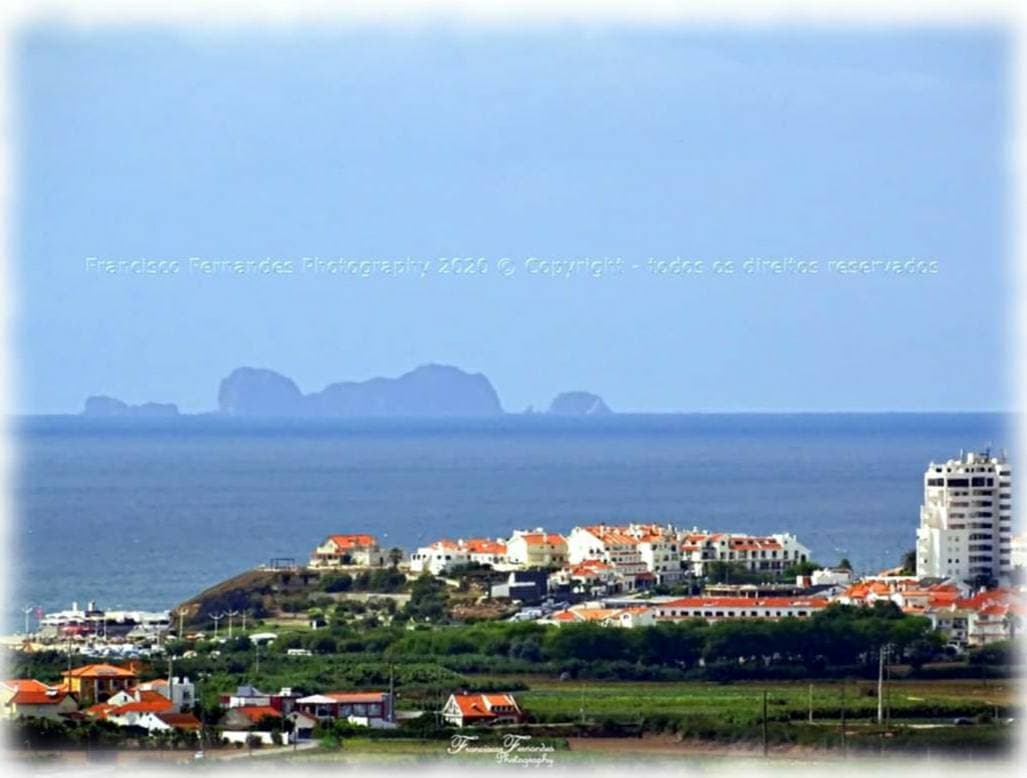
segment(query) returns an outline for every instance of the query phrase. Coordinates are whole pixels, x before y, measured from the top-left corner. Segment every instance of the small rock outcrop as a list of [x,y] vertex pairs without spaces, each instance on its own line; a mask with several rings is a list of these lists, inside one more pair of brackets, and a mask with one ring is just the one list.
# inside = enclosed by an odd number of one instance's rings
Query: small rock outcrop
[[606,405],[602,398],[595,394],[584,391],[572,391],[559,394],[552,402],[547,413],[555,415],[574,416],[597,415],[606,415],[612,413],[611,409]]
[[86,399],[81,415],[89,417],[160,417],[179,416],[177,405],[169,403],[156,403],[150,402],[137,405],[130,405],[118,399],[107,396],[101,395],[97,396],[91,396]]

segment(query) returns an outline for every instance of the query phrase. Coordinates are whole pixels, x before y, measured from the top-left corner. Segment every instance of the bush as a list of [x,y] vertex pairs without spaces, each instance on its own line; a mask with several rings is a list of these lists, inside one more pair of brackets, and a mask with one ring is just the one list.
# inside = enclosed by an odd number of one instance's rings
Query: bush
[[347,573],[331,574],[322,578],[320,588],[324,591],[330,593],[347,592],[353,588],[353,577]]

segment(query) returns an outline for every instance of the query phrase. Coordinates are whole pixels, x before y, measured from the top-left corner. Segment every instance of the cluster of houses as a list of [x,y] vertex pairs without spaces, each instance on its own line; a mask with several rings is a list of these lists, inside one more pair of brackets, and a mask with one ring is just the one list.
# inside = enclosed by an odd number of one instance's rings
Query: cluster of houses
[[[703,577],[713,562],[731,563],[751,571],[779,573],[796,564],[808,561],[811,553],[794,535],[786,533],[762,536],[680,529],[670,524],[633,524],[621,525],[600,524],[575,527],[567,536],[540,529],[515,531],[508,539],[439,539],[416,550],[409,558],[410,573],[442,576],[461,568],[480,564],[499,571],[549,570],[555,585],[563,584],[581,593],[614,593],[644,590],[656,584],[673,584],[687,577]],[[376,566],[388,564],[388,555],[370,534],[332,535],[311,554],[310,566],[319,569],[348,566]]]
[[[836,568],[821,569],[790,584],[705,586],[703,597],[650,597],[646,591],[657,585],[704,577],[715,562],[775,576],[810,559],[810,550],[789,533],[762,536],[680,529],[672,525],[627,524],[578,526],[565,535],[541,529],[517,530],[507,539],[440,539],[418,549],[409,558],[409,573],[443,576],[474,564],[509,573],[506,581],[492,584],[490,595],[536,606],[544,600],[565,600],[568,607],[540,611],[531,617],[557,625],[588,621],[619,627],[647,626],[669,620],[808,617],[832,603],[870,604],[879,599],[891,600],[906,612],[926,616],[954,647],[969,648],[1015,636],[1024,606],[1022,593],[1009,587],[974,592],[968,584],[958,580],[884,574],[853,582],[851,570]],[[330,536],[313,554],[311,567],[389,564],[372,534]]]
[[592,622],[606,626],[628,628],[651,626],[661,622],[700,619],[710,622],[738,619],[759,619],[808,618],[834,603],[870,607],[877,601],[892,601],[905,613],[927,617],[952,647],[961,650],[981,646],[1018,636],[1027,605],[1027,599],[1019,590],[1000,588],[975,592],[967,584],[947,579],[919,579],[914,576],[879,576],[846,583],[842,571],[825,570],[819,584],[817,575],[799,578],[794,585],[725,585],[708,588],[705,596],[632,599],[606,598],[567,607],[540,617],[539,622],[557,625]]
[[[188,678],[170,677],[142,682],[137,662],[127,665],[91,664],[64,671],[61,683],[51,685],[32,679],[0,680],[0,719],[27,717],[59,720],[93,718],[155,734],[171,731],[199,732],[203,725],[192,711],[197,699],[195,686]],[[264,692],[252,686],[239,686],[235,692],[220,695],[219,702],[222,714],[215,727],[222,742],[247,744],[258,741],[264,744],[310,740],[318,723],[339,720],[363,727],[387,729],[397,727],[394,693],[387,691],[344,691],[304,694],[285,687],[277,692]],[[471,694],[460,692],[451,694],[439,713],[440,720],[455,727],[481,726],[518,723],[525,717],[515,697],[509,694]]]
[[172,677],[141,682],[137,662],[124,666],[102,663],[82,666],[62,672],[63,680],[56,684],[47,684],[34,679],[19,679],[0,681],[0,718],[10,719],[24,717],[55,719],[81,719],[90,717],[109,721],[123,727],[136,727],[153,734],[177,730],[195,732],[201,728],[201,723],[191,711],[196,701],[194,684],[187,678]]

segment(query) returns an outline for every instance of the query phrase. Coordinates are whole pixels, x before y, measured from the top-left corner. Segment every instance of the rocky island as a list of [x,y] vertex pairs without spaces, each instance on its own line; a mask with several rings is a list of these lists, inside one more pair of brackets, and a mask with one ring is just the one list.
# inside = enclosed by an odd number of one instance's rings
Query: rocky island
[[430,364],[421,366],[396,378],[379,377],[359,382],[348,381],[330,384],[319,392],[304,395],[292,380],[273,371],[246,367],[236,369],[221,382],[218,397],[219,413],[234,416],[376,417],[476,417],[501,415],[503,411],[496,390],[482,373],[469,373],[453,366]]
[[[485,374],[468,372],[451,365],[425,364],[393,378],[376,377],[361,381],[334,382],[317,391],[304,393],[292,379],[271,369],[246,366],[233,369],[219,384],[216,410],[206,415],[242,418],[432,418],[458,417],[473,418],[504,416],[505,412],[495,389]],[[80,416],[101,418],[123,417],[140,418],[180,416],[177,406],[169,403],[149,403],[130,405],[113,397],[98,395],[87,398]],[[612,414],[611,410],[599,395],[584,391],[568,391],[554,397],[546,413],[561,416],[591,416]]]

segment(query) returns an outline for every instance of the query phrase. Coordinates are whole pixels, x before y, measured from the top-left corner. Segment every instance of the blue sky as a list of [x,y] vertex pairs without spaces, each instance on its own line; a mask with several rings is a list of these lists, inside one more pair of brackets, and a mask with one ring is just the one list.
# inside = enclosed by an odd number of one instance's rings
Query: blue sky
[[[984,410],[1005,408],[1006,299],[1007,39],[994,31],[728,31],[597,27],[495,31],[448,30],[191,33],[133,29],[85,32],[39,27],[25,33],[17,49],[15,274],[18,411],[76,412],[87,394],[107,393],[132,402],[169,401],[194,412],[214,408],[218,380],[237,365],[271,366],[312,392],[335,380],[395,375],[425,362],[451,363],[489,375],[508,411],[545,405],[557,391],[582,388],[599,392],[618,410]],[[936,275],[654,276],[643,268],[604,278],[512,276],[397,278],[106,275],[87,271],[84,258],[291,258],[374,257],[622,257],[630,266],[654,257],[743,260],[755,257],[932,259]]]

